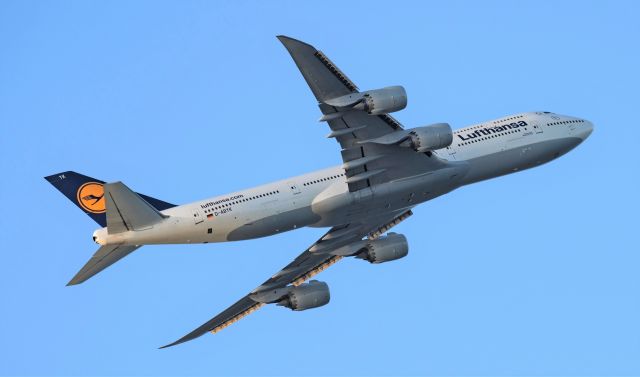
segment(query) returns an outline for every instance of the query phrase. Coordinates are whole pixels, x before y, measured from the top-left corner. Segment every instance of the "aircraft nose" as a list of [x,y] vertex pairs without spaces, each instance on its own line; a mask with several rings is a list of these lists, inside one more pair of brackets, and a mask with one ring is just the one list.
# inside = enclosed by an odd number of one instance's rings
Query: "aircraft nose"
[[581,125],[581,126],[577,131],[576,133],[578,137],[579,137],[584,141],[593,132],[594,126],[592,122],[588,121],[585,120]]

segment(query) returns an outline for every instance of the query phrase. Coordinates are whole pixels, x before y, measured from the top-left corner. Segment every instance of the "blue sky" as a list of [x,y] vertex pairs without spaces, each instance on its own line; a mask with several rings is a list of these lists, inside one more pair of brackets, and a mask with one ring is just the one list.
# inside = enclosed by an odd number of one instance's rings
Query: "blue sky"
[[[638,111],[640,15],[638,2],[304,2],[39,2],[0,2],[0,163],[2,168],[0,234],[0,375],[640,375],[640,257],[637,243],[639,199]],[[339,164],[339,145],[328,139],[314,99],[286,51],[274,37],[281,33],[320,47],[362,90],[400,84],[409,92],[409,107],[395,115],[407,128],[445,121],[455,128],[521,111],[545,110],[587,118],[597,126],[590,139],[566,156],[539,168],[466,187],[421,206],[413,218],[396,228],[410,239],[410,256],[393,263],[374,265],[347,259],[318,276],[332,288],[332,303],[322,308],[299,313],[268,306],[220,333],[166,350],[155,349],[200,325],[283,266],[324,232],[320,229],[303,229],[269,238],[236,243],[145,247],[81,286],[64,286],[96,249],[90,235],[97,226],[41,177],[70,169],[108,181],[121,180],[137,191],[179,204]]]

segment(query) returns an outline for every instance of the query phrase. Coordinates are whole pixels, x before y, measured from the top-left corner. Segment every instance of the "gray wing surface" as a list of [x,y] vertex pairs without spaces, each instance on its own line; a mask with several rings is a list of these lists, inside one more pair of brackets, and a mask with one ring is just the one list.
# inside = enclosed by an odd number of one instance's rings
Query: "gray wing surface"
[[327,136],[337,140],[343,150],[341,152],[350,192],[362,190],[377,184],[391,181],[397,178],[415,175],[438,169],[445,165],[442,161],[430,153],[417,153],[411,149],[392,145],[384,145],[365,142],[369,140],[378,138],[404,129],[398,121],[388,114],[372,115],[362,110],[354,110],[343,112],[327,103],[338,97],[358,92],[358,88],[328,57],[311,45],[285,36],[277,36],[287,49],[317,100],[323,116],[321,120],[327,121],[331,131]]
[[250,298],[248,294],[216,316],[188,334],[173,343],[160,347],[161,349],[169,347],[192,340],[203,335],[208,332],[214,333],[231,324],[239,320],[245,316],[258,309],[265,304],[254,301]]
[[393,213],[360,223],[355,223],[333,228],[307,249],[294,260],[251,292],[222,312],[204,324],[178,340],[160,348],[169,347],[192,340],[208,332],[215,333],[227,327],[260,308],[265,304],[254,300],[250,297],[254,294],[290,285],[299,285],[342,259],[344,255],[338,255],[334,253],[349,244],[362,239],[367,234],[373,239],[388,229],[384,228],[393,226],[394,220],[398,222],[411,215],[411,210]]
[[69,281],[68,286],[80,284],[126,256],[141,246],[121,245],[108,245],[106,246],[101,246],[94,254],[91,258],[73,278]]

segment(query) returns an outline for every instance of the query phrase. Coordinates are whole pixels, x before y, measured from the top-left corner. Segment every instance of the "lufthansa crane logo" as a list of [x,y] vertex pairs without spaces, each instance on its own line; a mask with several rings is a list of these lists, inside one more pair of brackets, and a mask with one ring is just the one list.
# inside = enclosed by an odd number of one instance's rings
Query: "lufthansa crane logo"
[[106,209],[104,197],[104,189],[102,184],[95,182],[89,182],[84,184],[78,189],[77,196],[77,201],[80,206],[85,210],[92,213],[104,213]]

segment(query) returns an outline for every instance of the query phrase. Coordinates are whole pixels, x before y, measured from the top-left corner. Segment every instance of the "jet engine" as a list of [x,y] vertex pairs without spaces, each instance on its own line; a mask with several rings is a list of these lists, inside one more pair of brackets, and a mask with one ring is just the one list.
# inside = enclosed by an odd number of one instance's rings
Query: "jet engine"
[[431,151],[448,147],[453,142],[453,134],[450,125],[446,123],[438,123],[432,125],[414,128],[409,130],[409,137],[408,142],[410,147],[420,153]]
[[286,307],[296,311],[300,311],[318,307],[325,305],[330,301],[330,294],[328,286],[325,282],[321,282],[316,280],[312,280],[307,283],[302,284],[298,286],[291,287],[287,295],[282,298],[277,304],[277,305]]
[[377,264],[399,259],[405,257],[408,253],[408,243],[404,235],[395,233],[389,233],[385,236],[369,242],[365,247],[364,251],[357,255],[356,257],[369,261],[370,263]]
[[397,145],[411,148],[418,152],[422,153],[444,148],[450,145],[453,141],[453,133],[449,124],[445,123],[437,123],[431,125],[405,130],[399,130],[382,136],[377,138],[362,141],[359,143],[372,143],[386,145]]
[[393,86],[386,88],[364,92],[364,96],[361,102],[354,106],[354,109],[363,110],[373,115],[390,113],[404,109],[407,105],[407,96],[403,86]]
[[385,88],[350,94],[332,99],[324,101],[326,104],[340,108],[340,111],[355,110],[361,110],[373,115],[385,114],[395,112],[404,109],[407,105],[407,97],[405,89],[401,86],[391,86]]

